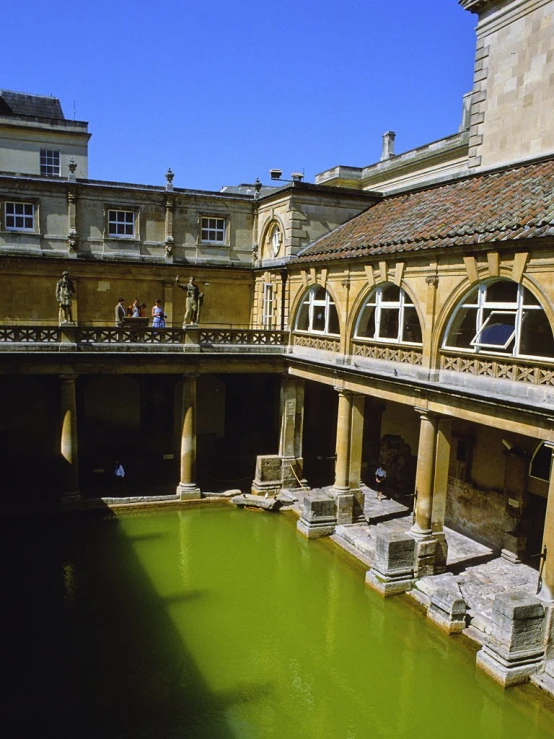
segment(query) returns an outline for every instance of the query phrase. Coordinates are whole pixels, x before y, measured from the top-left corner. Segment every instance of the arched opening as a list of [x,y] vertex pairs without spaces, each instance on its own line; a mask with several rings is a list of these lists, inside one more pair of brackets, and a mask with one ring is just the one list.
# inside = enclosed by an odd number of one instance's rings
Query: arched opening
[[329,292],[322,286],[315,285],[308,290],[298,310],[295,324],[295,330],[306,333],[338,336],[340,332],[338,316],[337,310],[333,299]]
[[383,342],[416,345],[422,345],[422,332],[420,323],[414,303],[405,290],[391,283],[379,286],[371,292],[361,307],[355,326],[354,339],[369,339]]
[[526,288],[522,285],[510,280],[503,279],[477,285],[471,290],[455,309],[447,327],[443,344],[443,349],[453,349],[466,353],[476,353],[499,354],[513,357],[554,359],[554,338],[551,325],[537,298]]

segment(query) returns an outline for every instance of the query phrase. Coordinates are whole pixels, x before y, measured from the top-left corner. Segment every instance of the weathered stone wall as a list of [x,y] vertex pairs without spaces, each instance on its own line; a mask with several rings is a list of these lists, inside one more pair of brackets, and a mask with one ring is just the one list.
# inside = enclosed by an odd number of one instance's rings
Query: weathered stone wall
[[446,515],[445,522],[447,526],[476,539],[500,549],[504,546],[504,534],[513,528],[513,519],[506,513],[503,493],[490,489],[481,489],[470,482],[465,482],[453,477],[449,477],[446,507]]

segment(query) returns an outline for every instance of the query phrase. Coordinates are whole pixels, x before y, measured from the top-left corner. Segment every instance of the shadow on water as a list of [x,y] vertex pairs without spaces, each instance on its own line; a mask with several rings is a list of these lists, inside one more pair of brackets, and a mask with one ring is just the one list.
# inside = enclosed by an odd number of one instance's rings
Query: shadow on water
[[84,516],[68,514],[61,519],[45,516],[3,519],[1,553],[5,566],[2,617],[6,645],[1,662],[4,676],[3,707],[0,722],[4,736],[107,738],[147,739],[151,737],[232,739],[236,736],[225,721],[224,710],[231,703],[254,699],[269,692],[266,685],[241,685],[219,696],[210,691],[168,613],[167,602],[185,602],[206,596],[200,590],[162,598],[157,595],[115,517],[104,511]]

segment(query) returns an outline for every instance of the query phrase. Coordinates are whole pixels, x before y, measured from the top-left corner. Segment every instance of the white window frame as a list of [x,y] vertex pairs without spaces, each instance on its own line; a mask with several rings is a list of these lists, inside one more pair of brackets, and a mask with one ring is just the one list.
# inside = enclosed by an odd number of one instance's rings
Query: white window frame
[[61,176],[61,155],[59,150],[41,149],[40,152],[40,175],[57,177]]
[[[482,324],[481,327],[470,343],[471,345],[486,348],[490,348],[498,350],[506,350],[514,338],[516,333],[517,315],[517,311],[511,311],[493,310]],[[502,344],[492,344],[480,340],[480,338],[487,327],[493,316],[501,316],[506,315],[514,316],[514,327],[508,339]]]
[[[227,220],[224,216],[216,215],[202,215],[200,218],[200,237],[201,243],[209,244],[226,245],[227,227]],[[213,234],[214,238],[209,237]]]
[[[10,231],[15,231],[36,232],[36,204],[31,201],[4,201],[4,229]],[[15,212],[19,206],[23,211],[30,209],[30,213],[23,212],[19,213]],[[10,206],[14,206],[14,212],[9,213]],[[22,219],[21,225],[17,225],[17,219]],[[25,222],[30,223],[30,225],[25,225]]]
[[263,283],[262,322],[264,329],[268,330],[272,328],[274,318],[275,296],[274,285],[271,283]]
[[[554,361],[554,357],[529,355],[520,352],[520,346],[523,324],[529,312],[539,310],[544,312],[543,306],[538,303],[525,303],[524,300],[526,288],[521,284],[517,284],[516,300],[512,301],[487,301],[487,288],[499,282],[512,282],[508,280],[497,280],[491,281],[479,284],[476,294],[472,300],[468,302],[469,297],[460,301],[454,310],[447,326],[442,344],[443,349],[465,354],[477,354],[484,352],[489,355],[516,357],[544,362]],[[486,344],[479,342],[479,337],[493,313],[506,313],[515,315],[515,330],[513,334],[504,346]],[[476,329],[474,337],[470,342],[471,348],[459,347],[449,344],[449,338],[459,313],[466,309],[476,310]],[[527,291],[536,300],[531,291]],[[491,312],[484,317],[487,311]],[[508,348],[512,343],[512,349]]]
[[[338,337],[341,333],[331,333],[329,330],[329,323],[331,306],[336,309],[335,302],[327,289],[323,288],[325,292],[325,299],[316,299],[315,296],[322,286],[316,285],[309,289],[301,303],[297,311],[295,326],[295,331],[302,333]],[[314,315],[317,308],[323,308],[324,314],[324,330],[313,329]],[[308,329],[302,329],[298,328],[298,324],[302,311],[302,307],[308,303]]]
[[[399,295],[398,300],[383,300],[383,292],[394,284],[389,282],[381,285],[371,292],[367,299],[363,304],[359,311],[354,333],[354,339],[364,341],[376,341],[386,343],[407,345],[422,346],[422,342],[403,340],[403,335],[405,320],[405,308],[414,309],[419,322],[419,317],[414,304],[404,289],[397,286],[399,290]],[[380,335],[381,327],[381,317],[383,309],[398,310],[398,328],[396,337],[383,337]],[[362,319],[367,308],[375,308],[375,332],[374,336],[364,336],[359,333],[361,326]]]
[[[106,221],[107,219],[107,236],[111,239],[136,239],[137,211],[123,208],[109,207],[107,210]],[[121,226],[123,226],[124,233],[119,233],[112,231],[112,227],[117,230]],[[130,221],[128,218],[129,214],[131,217]]]

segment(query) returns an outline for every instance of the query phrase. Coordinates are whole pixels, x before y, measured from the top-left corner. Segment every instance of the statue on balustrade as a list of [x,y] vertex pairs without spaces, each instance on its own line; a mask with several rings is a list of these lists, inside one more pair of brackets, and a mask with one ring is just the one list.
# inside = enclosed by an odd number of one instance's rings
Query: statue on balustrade
[[179,281],[179,276],[177,276],[175,280],[175,285],[181,289],[186,291],[186,303],[183,327],[186,327],[187,324],[192,325],[197,325],[200,320],[201,307],[204,294],[200,292],[199,288],[194,281],[195,277],[190,277],[188,283],[182,285]]
[[72,300],[76,293],[74,282],[71,279],[68,271],[64,271],[60,280],[58,280],[56,287],[56,297],[59,307],[59,323],[62,324],[73,323],[72,306]]

